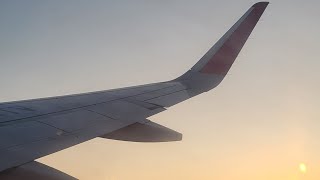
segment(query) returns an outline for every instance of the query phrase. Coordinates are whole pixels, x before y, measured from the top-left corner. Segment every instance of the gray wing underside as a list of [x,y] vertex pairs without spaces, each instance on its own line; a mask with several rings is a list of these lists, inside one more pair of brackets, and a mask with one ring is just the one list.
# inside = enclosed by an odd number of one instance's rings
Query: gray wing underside
[[147,118],[162,111],[171,106],[216,87],[224,78],[266,7],[268,3],[263,2],[253,5],[244,15],[209,51],[195,66],[180,77],[174,80],[170,81],[126,88],[89,93],[32,100],[19,101],[6,103],[0,103],[0,172],[10,168],[19,166],[23,169],[26,163],[31,163],[36,159],[83,142],[96,137],[141,142],[156,142],[182,140],[181,134],[157,124],[150,122]]

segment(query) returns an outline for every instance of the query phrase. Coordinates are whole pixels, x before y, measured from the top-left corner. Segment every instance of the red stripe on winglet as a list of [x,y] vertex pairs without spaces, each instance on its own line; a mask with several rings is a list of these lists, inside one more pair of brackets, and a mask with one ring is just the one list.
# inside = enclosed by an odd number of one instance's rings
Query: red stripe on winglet
[[213,56],[208,62],[201,70],[200,72],[203,73],[226,75],[245,43],[252,31],[265,9],[268,4],[267,2],[261,2],[253,5],[254,8],[243,22],[239,26],[222,46]]

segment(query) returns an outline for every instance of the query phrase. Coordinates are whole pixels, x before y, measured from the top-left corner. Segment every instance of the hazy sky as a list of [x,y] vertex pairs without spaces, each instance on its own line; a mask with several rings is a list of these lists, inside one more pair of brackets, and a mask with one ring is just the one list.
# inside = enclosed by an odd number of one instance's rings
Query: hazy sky
[[[319,0],[274,0],[270,4],[229,73],[221,85],[214,90],[173,107],[167,111],[150,118],[158,123],[167,126],[184,134],[183,142],[150,144],[122,142],[102,139],[96,139],[40,159],[40,161],[81,179],[90,180],[125,180],[129,179],[152,180],[170,179],[177,180],[228,180],[232,179],[245,180],[320,180],[320,70],[319,50],[320,44]],[[0,101],[7,101],[77,93],[129,86],[173,79],[187,70],[212,46],[255,1],[249,0],[218,1],[212,0],[112,0],[108,1],[58,0],[53,1],[43,0],[1,0],[0,5],[0,74],[1,92]],[[305,174],[299,170],[300,163],[306,164],[307,170]]]

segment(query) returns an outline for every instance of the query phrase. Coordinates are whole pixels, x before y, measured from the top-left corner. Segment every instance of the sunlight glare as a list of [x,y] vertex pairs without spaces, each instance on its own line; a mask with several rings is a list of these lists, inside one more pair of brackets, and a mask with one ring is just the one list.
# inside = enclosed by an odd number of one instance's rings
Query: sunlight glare
[[300,163],[299,168],[302,173],[306,173],[306,171],[307,169],[305,164],[304,163]]

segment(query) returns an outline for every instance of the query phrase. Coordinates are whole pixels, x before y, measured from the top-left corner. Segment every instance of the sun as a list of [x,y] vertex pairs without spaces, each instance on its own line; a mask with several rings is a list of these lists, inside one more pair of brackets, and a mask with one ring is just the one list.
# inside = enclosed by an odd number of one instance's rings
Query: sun
[[306,165],[304,163],[300,163],[299,166],[299,168],[302,173],[306,173],[307,169]]

